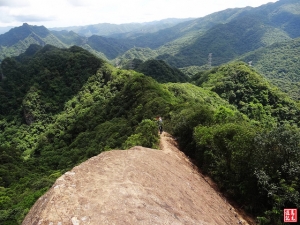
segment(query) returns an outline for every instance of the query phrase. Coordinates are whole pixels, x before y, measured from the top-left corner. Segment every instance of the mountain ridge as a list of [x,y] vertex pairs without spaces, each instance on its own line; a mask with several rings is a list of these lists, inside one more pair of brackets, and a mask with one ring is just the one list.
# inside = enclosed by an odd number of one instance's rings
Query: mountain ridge
[[135,224],[141,223],[146,224],[213,224],[255,224],[246,222],[238,210],[228,203],[224,197],[210,186],[209,179],[200,174],[187,157],[176,147],[176,143],[170,135],[162,133],[160,143],[160,150],[145,148],[137,146],[127,150],[114,150],[102,153],[73,168],[58,179],[47,193],[38,200],[27,215],[22,224],[29,225],[38,223],[47,224],[52,223],[95,224],[102,224],[106,221],[118,224],[122,223]]
[[[155,59],[164,60],[173,67],[202,66],[207,63],[207,58],[209,53],[213,53],[214,57],[213,65],[220,65],[240,56],[245,53],[261,47],[267,46],[275,42],[280,42],[300,36],[299,30],[300,18],[296,10],[300,8],[299,3],[295,1],[285,1],[281,0],[274,3],[269,3],[256,8],[250,7],[228,9],[205,16],[205,17],[188,20],[178,23],[182,20],[175,20],[174,24],[170,27],[158,30],[154,32],[149,29],[142,32],[123,33],[115,34],[112,36],[103,37],[96,35],[88,37],[83,37],[73,32],[61,31],[46,31],[44,26],[40,28],[36,26],[30,27],[26,24],[19,28],[20,32],[19,44],[16,44],[17,36],[12,33],[18,29],[15,28],[5,34],[0,35],[0,61],[7,56],[18,55],[26,50],[30,43],[39,44],[50,44],[60,47],[69,47],[73,45],[78,45],[90,51],[99,57],[108,60],[128,62],[124,54],[136,48],[149,48],[153,53],[142,57],[148,59],[155,55]],[[23,41],[28,32],[24,32],[25,28],[36,32],[35,39],[31,37]],[[148,23],[152,25],[168,23],[168,20]],[[241,37],[246,40],[231,41]],[[10,46],[13,42],[16,46]],[[12,39],[7,37],[12,35]]]
[[[299,150],[300,130],[298,126],[300,119],[300,105],[271,85],[250,66],[242,62],[236,62],[212,68],[195,75],[190,83],[160,83],[152,78],[136,71],[116,68],[76,45],[66,50],[49,45],[42,47],[33,44],[23,55],[2,60],[1,67],[5,78],[0,80],[0,131],[0,196],[2,200],[0,207],[0,224],[20,224],[27,213],[37,199],[47,191],[58,177],[75,166],[100,153],[113,149],[129,149],[134,146],[143,146],[149,148],[158,148],[158,130],[156,118],[160,115],[163,119],[163,128],[176,138],[181,150],[206,174],[214,180],[222,192],[234,200],[259,221],[271,224],[280,224],[282,207],[295,207],[299,204],[298,193],[299,182],[297,169],[300,161]],[[282,157],[287,149],[289,149],[288,157]],[[274,195],[268,195],[271,190]]]
[[[207,17],[202,29],[193,29],[201,24],[190,20],[180,26],[187,31],[177,40],[176,31],[168,35],[166,30],[152,34],[147,38],[131,33],[129,40],[96,36],[94,43],[98,50],[93,49],[88,43],[89,39],[67,31],[56,33],[59,37],[38,30],[45,28],[34,27],[37,31],[32,33],[28,24],[19,28],[23,36],[29,35],[10,47],[1,46],[1,52],[19,56],[5,57],[1,63],[0,98],[0,223],[5,225],[20,224],[35,201],[49,189],[57,178],[75,166],[102,152],[114,149],[129,149],[134,146],[142,146],[157,150],[159,137],[156,117],[163,117],[163,129],[175,136],[180,148],[202,171],[213,179],[222,192],[234,200],[262,224],[281,225],[284,208],[299,208],[300,128],[300,104],[268,81],[274,76],[276,80],[287,78],[297,83],[298,75],[299,38],[292,38],[298,31],[298,1],[280,1],[257,8],[234,9],[216,15],[219,19],[227,17],[226,23],[213,24]],[[184,65],[201,63],[186,80],[174,83],[183,74],[169,65]],[[161,36],[156,49],[136,47],[135,39],[141,40],[140,45],[155,44],[152,38],[159,34],[166,33],[166,40]],[[220,52],[230,63],[215,64],[216,50]],[[83,47],[59,48],[46,43],[52,42],[60,45],[78,43]],[[260,64],[267,66],[263,77],[255,67]],[[209,66],[207,55],[209,49],[215,49]],[[135,47],[125,52],[126,57],[122,58],[122,52],[131,45]],[[18,55],[18,46],[25,48],[24,53]],[[120,56],[111,61],[101,51],[106,51],[110,58]],[[247,62],[235,61],[241,57]],[[169,63],[159,59],[167,58]],[[297,91],[297,84],[292,91]],[[119,68],[113,66],[114,61]]]
[[[141,33],[148,32],[154,32],[158,30],[168,28],[166,27],[177,25],[175,24],[188,20],[192,20],[189,18],[180,19],[178,18],[170,18],[157,21],[138,23],[117,24],[105,23],[96,24],[83,26],[78,26],[50,28],[49,30],[53,31],[60,31],[64,30],[71,31],[78,33],[78,34],[86,37],[94,35],[103,36],[113,36],[122,34],[129,35],[132,31],[133,33],[137,32]],[[157,23],[158,27],[154,27]]]

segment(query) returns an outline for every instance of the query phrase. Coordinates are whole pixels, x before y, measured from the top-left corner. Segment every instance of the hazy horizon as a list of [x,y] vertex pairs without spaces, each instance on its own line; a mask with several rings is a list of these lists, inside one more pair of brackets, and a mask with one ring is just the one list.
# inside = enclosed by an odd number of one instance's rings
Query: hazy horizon
[[21,26],[24,22],[33,25],[43,25],[48,28],[52,28],[89,25],[103,23],[118,24],[135,23],[139,23],[157,21],[170,18],[198,18],[229,8],[241,8],[249,6],[256,7],[271,2],[275,2],[278,0],[218,0],[206,1],[202,3],[198,0],[177,0],[172,2],[171,0],[130,0],[126,1],[116,0],[107,1],[87,0],[46,0],[42,1],[34,0],[0,0],[0,28]]

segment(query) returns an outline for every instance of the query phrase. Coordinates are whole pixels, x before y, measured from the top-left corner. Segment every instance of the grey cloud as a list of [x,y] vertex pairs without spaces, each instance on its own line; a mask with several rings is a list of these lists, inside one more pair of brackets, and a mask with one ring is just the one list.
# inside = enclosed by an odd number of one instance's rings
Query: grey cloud
[[11,1],[9,0],[0,0],[0,7],[3,6],[10,6],[11,5]]
[[14,19],[9,15],[8,14],[6,11],[7,10],[1,10],[1,7],[0,10],[0,19],[1,23],[8,23],[12,21]]
[[36,22],[51,21],[55,19],[54,17],[47,17],[32,15],[17,15],[19,16],[14,16],[12,17],[16,20],[14,21],[25,22]]
[[25,0],[20,1],[18,0],[0,0],[0,7],[5,7],[3,6],[12,7],[19,7],[26,6],[30,5],[29,1]]

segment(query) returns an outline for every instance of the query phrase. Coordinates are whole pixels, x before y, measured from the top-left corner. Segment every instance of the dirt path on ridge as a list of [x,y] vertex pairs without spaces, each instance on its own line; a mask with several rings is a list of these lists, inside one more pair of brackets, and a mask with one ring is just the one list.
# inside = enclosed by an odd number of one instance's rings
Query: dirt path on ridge
[[82,163],[60,177],[48,192],[37,201],[23,221],[22,225],[115,225],[200,225],[223,225],[248,224],[236,210],[217,192],[211,186],[206,178],[199,173],[189,160],[177,147],[176,141],[167,133],[162,133],[160,144],[161,150],[150,149],[139,146],[134,147],[128,150],[114,150],[104,152]]
[[198,169],[183,152],[179,150],[179,148],[178,144],[174,138],[169,134],[165,132],[163,132],[163,133],[160,137],[160,149],[165,153],[169,155],[171,154],[177,158],[181,161],[186,163],[188,167],[193,168],[193,173],[198,174],[201,178],[200,177],[201,183],[204,181],[209,185],[203,185],[202,188],[202,192],[203,194],[208,193],[213,193],[215,192],[221,198],[218,198],[212,199],[207,202],[203,202],[203,204],[208,206],[211,205],[224,205],[225,203],[225,213],[229,208],[229,211],[233,211],[236,218],[238,218],[238,224],[247,224],[252,225],[256,224],[253,218],[245,213],[244,211],[239,209],[235,209],[219,191],[217,185],[208,177],[200,173]]

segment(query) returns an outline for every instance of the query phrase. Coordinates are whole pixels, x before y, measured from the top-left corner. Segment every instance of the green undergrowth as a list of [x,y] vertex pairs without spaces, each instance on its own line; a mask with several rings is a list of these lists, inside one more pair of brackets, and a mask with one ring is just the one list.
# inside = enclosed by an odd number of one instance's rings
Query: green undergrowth
[[281,224],[282,209],[299,207],[299,150],[300,131],[298,127],[299,121],[299,107],[297,103],[271,85],[245,64],[240,62],[221,66],[208,71],[203,71],[191,77],[193,83],[161,83],[139,72],[118,69],[98,59],[86,51],[77,47],[61,50],[50,46],[46,46],[16,58],[5,59],[0,66],[6,78],[0,81],[1,104],[0,119],[0,223],[5,225],[12,224],[21,224],[22,220],[36,200],[47,191],[58,177],[70,169],[93,156],[112,149],[127,149],[137,145],[157,149],[159,141],[157,121],[158,116],[162,116],[164,130],[176,137],[182,151],[192,158],[197,166],[216,181],[222,191],[232,198],[248,212],[257,217],[261,224]]

